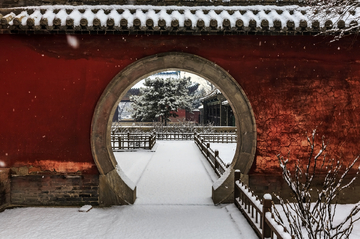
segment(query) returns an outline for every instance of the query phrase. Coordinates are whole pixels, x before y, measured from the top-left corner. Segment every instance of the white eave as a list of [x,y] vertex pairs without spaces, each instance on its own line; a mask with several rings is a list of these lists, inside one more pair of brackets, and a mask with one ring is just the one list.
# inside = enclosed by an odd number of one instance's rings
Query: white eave
[[360,12],[359,8],[347,13],[340,18],[340,13],[335,12],[330,14],[322,13],[315,14],[310,7],[302,7],[297,5],[283,6],[262,5],[244,6],[198,6],[194,7],[184,6],[162,6],[140,5],[99,5],[93,6],[83,5],[79,6],[59,5],[54,5],[50,6],[42,6],[4,9],[0,9],[0,18],[1,20],[0,29],[19,30],[27,29],[40,31],[43,30],[62,30],[66,31],[75,30],[93,30],[94,28],[105,30],[134,30],[151,31],[155,30],[178,31],[184,28],[183,30],[219,31],[232,29],[238,31],[282,31],[286,30],[299,31],[309,31],[316,28],[319,32],[322,28],[328,28],[342,19],[341,23],[345,28],[349,27],[350,23],[359,23],[360,16]]

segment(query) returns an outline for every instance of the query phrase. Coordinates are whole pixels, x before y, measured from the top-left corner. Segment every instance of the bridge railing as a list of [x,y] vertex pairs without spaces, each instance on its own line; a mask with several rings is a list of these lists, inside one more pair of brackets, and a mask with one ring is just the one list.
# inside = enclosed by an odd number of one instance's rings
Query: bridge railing
[[156,142],[156,134],[152,133],[153,134],[138,134],[126,133],[124,134],[112,134],[111,137],[111,142],[112,150],[114,151],[126,149],[152,149]]
[[193,133],[189,133],[173,132],[157,132],[156,135],[158,140],[192,140],[194,139],[194,135]]
[[280,225],[273,219],[273,215],[271,209],[273,204],[272,199],[270,194],[265,194],[262,200],[262,202],[256,198],[250,190],[240,179],[241,174],[239,170],[235,170],[234,185],[234,202],[238,209],[240,210],[252,227],[257,235],[262,239],[268,238],[287,239],[294,239],[295,237],[287,232],[286,228]]
[[205,142],[216,143],[237,143],[237,136],[236,132],[215,132],[213,133],[207,133],[209,134],[200,133],[201,138],[203,138]]
[[[237,141],[237,136],[235,132],[234,133],[230,132],[215,132],[213,133],[199,133],[199,134],[206,142],[219,143],[236,143]],[[172,132],[157,132],[157,139],[160,140],[193,140],[194,138],[194,133]]]
[[226,170],[227,169],[227,165],[223,162],[219,156],[219,151],[217,150],[213,151],[210,147],[210,143],[204,141],[200,134],[194,133],[194,140],[196,144],[199,148],[201,152],[205,157],[212,167],[217,175],[220,177]]
[[117,122],[113,122],[112,126],[111,127],[112,132],[116,133],[120,133],[125,131],[134,132],[151,132],[155,130],[157,132],[171,132],[178,131],[178,128],[182,130],[178,132],[191,132],[208,133],[212,132],[221,133],[233,133],[237,130],[236,126],[214,126],[210,125],[198,126],[193,126],[186,124],[176,125],[178,126],[172,125],[168,126],[158,125],[147,126],[142,124],[146,124],[147,123],[137,123],[135,122],[135,124],[140,124],[142,125],[123,125],[123,123]]

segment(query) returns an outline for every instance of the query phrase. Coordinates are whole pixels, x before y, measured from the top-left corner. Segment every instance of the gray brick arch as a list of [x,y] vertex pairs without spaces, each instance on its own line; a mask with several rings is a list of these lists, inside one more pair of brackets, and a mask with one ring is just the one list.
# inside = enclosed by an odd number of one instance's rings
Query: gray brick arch
[[[244,92],[236,81],[223,69],[211,61],[195,55],[184,53],[172,52],[149,56],[139,60],[127,67],[114,77],[103,93],[95,109],[92,122],[91,139],[91,145],[93,157],[100,173],[100,205],[129,204],[134,202],[136,198],[136,188],[130,188],[119,175],[116,170],[117,164],[111,149],[110,140],[110,130],[113,113],[114,114],[116,106],[124,94],[138,81],[154,73],[166,70],[182,70],[196,74],[210,81],[220,89],[228,100],[233,109],[236,120],[238,139],[237,149],[233,161],[231,165],[232,169],[240,169],[242,173],[247,174],[253,164],[256,148],[256,126],[254,116],[249,102]],[[218,186],[213,186],[213,199],[215,203],[228,201],[231,194],[233,186],[232,173],[222,180]]]

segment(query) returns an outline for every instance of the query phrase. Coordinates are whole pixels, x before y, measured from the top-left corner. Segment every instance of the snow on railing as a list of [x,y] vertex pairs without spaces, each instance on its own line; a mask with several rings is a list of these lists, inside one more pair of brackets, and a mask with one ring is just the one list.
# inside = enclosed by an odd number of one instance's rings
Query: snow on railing
[[265,194],[263,198],[262,202],[254,196],[253,192],[239,179],[241,175],[240,170],[235,170],[234,183],[234,202],[237,207],[242,213],[250,224],[258,236],[262,239],[268,238],[287,239],[294,239],[295,237],[287,232],[285,228],[275,222],[272,215],[271,208],[273,204],[271,194]]
[[119,133],[117,134],[112,134],[111,137],[111,146],[113,151],[121,150],[126,149],[152,149],[156,142],[156,134],[154,133],[150,134],[134,133]]
[[223,133],[225,132],[212,133],[208,133],[206,134],[200,133],[201,138],[203,138],[205,142],[220,143],[237,143],[237,135],[235,131],[233,132],[229,132]]
[[[194,129],[206,142],[227,143],[236,143],[237,138],[236,131],[236,127],[212,127],[216,131],[209,133],[204,131],[203,127],[194,127],[193,131],[187,131],[186,128],[184,133],[178,130],[185,130],[182,128],[171,126],[165,126],[160,129],[153,126],[145,126],[123,127],[118,124],[113,124],[111,128],[111,143],[114,150],[126,148],[129,149],[144,148],[148,148],[153,146],[153,142],[156,142],[155,138],[152,137],[152,144],[149,144],[143,139],[148,137],[153,134],[156,135],[156,139],[161,140],[194,140]],[[132,136],[129,139],[128,135]]]
[[223,162],[219,156],[219,151],[217,150],[213,151],[210,147],[210,143],[204,141],[204,140],[200,134],[196,133],[194,133],[194,140],[196,144],[199,148],[202,153],[208,161],[218,176],[221,177],[222,174],[224,174],[227,168],[227,165]]
[[[237,141],[237,136],[235,132],[214,132],[212,133],[199,133],[200,137],[206,142],[219,143],[236,143]],[[169,131],[167,132],[157,132],[157,139],[160,140],[190,140],[194,139],[194,133],[190,132],[173,132]]]
[[276,237],[277,238],[288,239],[292,239],[296,238],[288,233],[286,228],[278,224],[274,219],[271,212],[267,212],[265,215],[266,224],[271,228],[271,234],[272,232],[271,238],[273,238],[275,233]]
[[156,135],[158,140],[192,140],[194,138],[194,134],[193,133],[189,133],[173,132],[157,132]]

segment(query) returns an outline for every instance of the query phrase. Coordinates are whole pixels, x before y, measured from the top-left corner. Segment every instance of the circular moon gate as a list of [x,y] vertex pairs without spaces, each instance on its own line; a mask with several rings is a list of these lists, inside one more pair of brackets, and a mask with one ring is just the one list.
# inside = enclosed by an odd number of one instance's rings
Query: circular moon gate
[[237,149],[231,166],[231,172],[226,174],[219,181],[223,183],[216,183],[213,187],[213,199],[215,203],[224,202],[228,199],[232,193],[233,187],[233,169],[240,169],[243,174],[247,174],[253,164],[256,148],[256,128],[254,116],[249,102],[244,92],[236,81],[223,69],[211,61],[195,55],[184,53],[172,52],[149,56],[139,60],[127,67],[114,77],[105,90],[98,102],[93,116],[91,134],[91,147],[94,160],[100,173],[99,179],[100,197],[99,201],[100,205],[132,204],[136,198],[136,188],[131,188],[119,174],[116,170],[118,166],[111,149],[111,131],[112,117],[121,98],[136,82],[157,72],[169,70],[181,70],[196,74],[211,82],[218,87],[227,99],[233,110],[237,128]]

